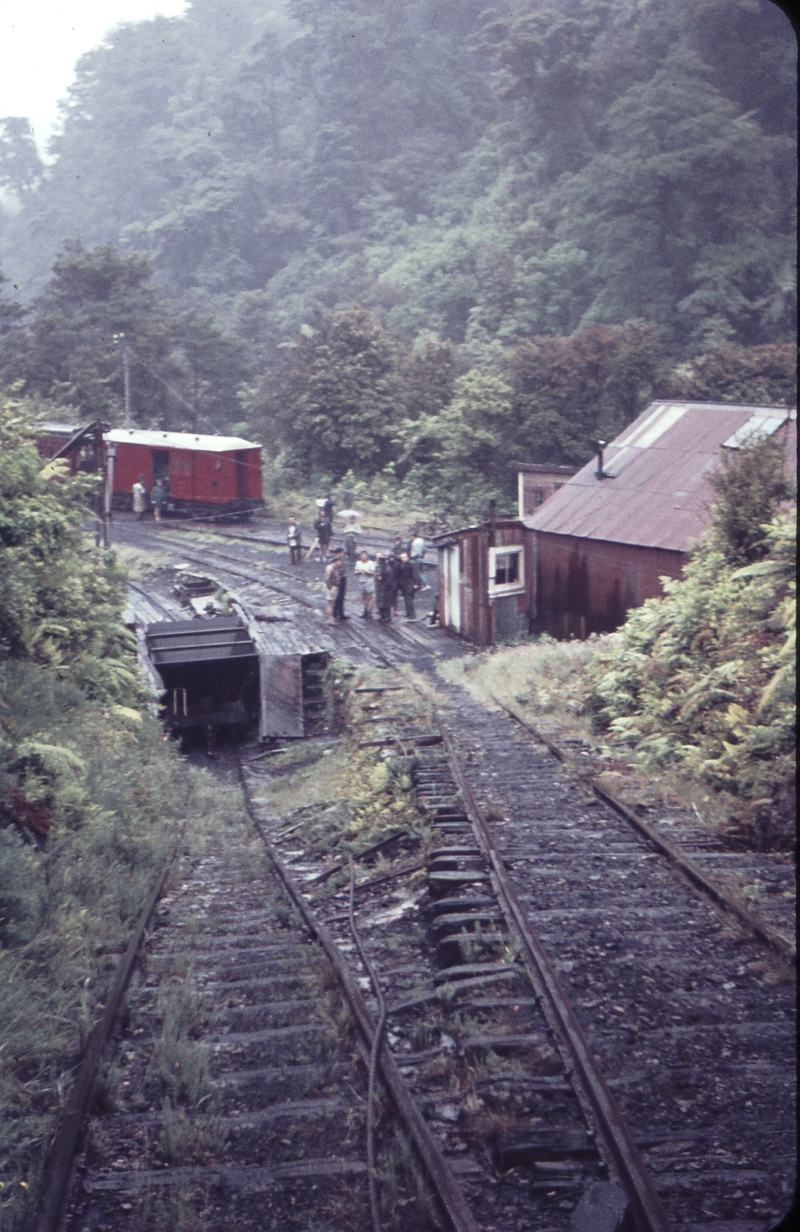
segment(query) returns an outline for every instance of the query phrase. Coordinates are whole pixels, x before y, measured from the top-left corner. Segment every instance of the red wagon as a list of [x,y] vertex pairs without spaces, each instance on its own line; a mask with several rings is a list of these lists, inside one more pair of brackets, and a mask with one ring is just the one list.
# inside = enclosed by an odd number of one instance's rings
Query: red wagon
[[149,493],[160,478],[167,488],[167,508],[179,512],[208,515],[246,513],[263,505],[261,474],[261,451],[259,446],[240,438],[138,429],[113,429],[104,435],[105,442],[116,446],[114,469],[114,508],[132,508],[132,486],[142,474]]
[[[167,510],[196,516],[243,515],[263,506],[261,471],[261,447],[241,438],[128,428],[107,430],[103,435],[104,451],[108,455],[110,445],[114,447],[113,482],[113,508],[132,509],[132,486],[143,474],[148,493],[160,478],[167,488]],[[36,445],[43,457],[53,457],[80,429],[73,425],[41,424]],[[98,468],[93,437],[84,437],[66,457],[72,471]]]

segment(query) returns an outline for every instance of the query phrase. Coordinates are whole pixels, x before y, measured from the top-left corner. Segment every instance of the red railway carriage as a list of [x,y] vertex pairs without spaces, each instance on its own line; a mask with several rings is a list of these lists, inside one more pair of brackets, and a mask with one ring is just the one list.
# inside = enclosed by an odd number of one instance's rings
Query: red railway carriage
[[245,513],[263,505],[260,446],[239,438],[137,429],[114,429],[104,435],[105,442],[116,446],[114,469],[114,507],[132,508],[132,485],[143,474],[148,493],[159,478],[166,482],[168,494],[168,508],[181,512],[200,514]]
[[[38,424],[35,430],[37,434],[36,443],[39,454],[45,459],[52,459],[74,435],[80,431],[80,425],[52,422]],[[64,459],[69,465],[70,474],[75,475],[78,470],[92,472],[97,469],[95,442],[93,437],[88,437]]]
[[[113,508],[129,510],[132,506],[132,486],[143,474],[148,493],[159,478],[166,482],[168,494],[168,509],[189,515],[244,514],[263,506],[261,471],[261,447],[240,438],[138,429],[114,429],[103,434],[104,448],[107,455],[109,445],[115,446],[113,493]],[[37,428],[37,448],[42,458],[52,458],[81,430],[79,425],[44,423]],[[64,457],[73,475],[78,470],[95,471],[99,469],[94,436],[85,437]]]

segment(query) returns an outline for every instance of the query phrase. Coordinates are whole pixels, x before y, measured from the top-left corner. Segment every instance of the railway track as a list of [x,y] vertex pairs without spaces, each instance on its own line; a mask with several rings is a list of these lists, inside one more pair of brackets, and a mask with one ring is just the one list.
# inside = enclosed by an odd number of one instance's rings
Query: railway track
[[[397,839],[377,879],[362,881],[356,914],[391,1005],[389,1045],[406,1072],[452,1158],[461,1159],[466,1191],[481,1226],[524,1228],[590,1227],[591,1203],[605,1204],[605,1219],[632,1220],[631,1227],[766,1232],[789,1207],[794,1180],[794,994],[792,967],[683,879],[648,841],[562,770],[546,748],[533,746],[504,715],[493,716],[451,689],[439,723],[402,716],[383,671],[371,687],[376,696],[362,743],[411,768],[417,797],[434,827],[433,845]],[[341,862],[320,844],[313,813],[292,836],[288,856],[315,901],[329,902],[329,928],[346,930]],[[268,810],[264,825],[282,825]]]
[[[353,951],[353,921],[370,963],[354,953],[350,957],[376,1019],[383,1002],[387,1021],[386,1051],[409,1086],[436,1141],[463,1188],[463,1197],[474,1227],[542,1232],[547,1229],[578,1227],[601,1207],[620,1227],[625,1216],[642,1232],[666,1232],[670,1225],[643,1171],[634,1185],[620,1183],[620,1170],[606,1135],[598,1142],[597,1117],[589,1116],[559,1049],[541,987],[520,954],[523,937],[513,918],[503,910],[504,897],[478,847],[452,781],[442,786],[436,776],[442,737],[423,715],[390,723],[391,733],[359,742],[365,748],[385,750],[392,775],[413,774],[421,818],[404,829],[392,831],[366,850],[374,871],[359,860],[359,875],[347,886],[347,856],[313,807],[292,827],[276,812],[253,775],[254,813],[278,858],[301,887],[301,893],[342,952]],[[362,686],[369,696],[385,694],[385,683]],[[364,717],[354,721],[366,728],[386,726]],[[264,775],[267,785],[275,779],[274,769]]]
[[98,1093],[66,1205],[38,1226],[65,1229],[227,1229],[418,1229],[452,1227],[461,1232],[477,1232],[466,1212],[459,1187],[396,1071],[377,1083],[373,1096],[378,1124],[374,1134],[379,1163],[378,1194],[387,1212],[372,1218],[365,1144],[368,1095],[369,1012],[353,1007],[361,996],[342,950],[320,944],[326,930],[303,903],[293,879],[269,854],[243,817],[198,858],[184,863],[161,900],[115,1033],[113,1059]]
[[[510,720],[452,692],[444,723],[452,756],[434,772],[444,783],[456,765],[456,779],[476,809],[491,817],[490,829],[497,856],[507,870],[526,917],[544,945],[675,1228],[768,1229],[788,1210],[795,1181],[795,1005],[793,968],[753,931],[686,880],[652,843],[585,787],[566,777],[547,748],[526,738]],[[721,854],[711,842],[712,859]]]
[[[353,622],[335,633],[352,659],[381,668],[375,709],[362,718],[366,745],[413,769],[417,796],[435,833],[404,837],[381,852],[374,886],[356,883],[354,920],[379,971],[389,1009],[387,1046],[451,1161],[474,1219],[483,1228],[580,1229],[594,1201],[596,1219],[629,1217],[641,1231],[653,1225],[590,1096],[581,1088],[558,1024],[544,1009],[544,988],[524,968],[525,940],[502,905],[501,867],[526,922],[535,929],[590,1052],[595,1055],[628,1137],[670,1225],[679,1231],[766,1232],[788,1208],[794,1183],[794,994],[792,966],[753,929],[692,886],[654,844],[560,765],[508,715],[492,713],[439,680],[440,725],[392,717],[385,670],[402,651],[423,670],[430,662],[429,639],[411,627],[379,631]],[[312,898],[336,943],[350,948],[348,916],[340,853],[315,848],[316,813],[290,826],[269,805],[255,804],[259,823],[281,862],[296,874],[299,895]],[[674,841],[722,882],[738,856],[667,809],[652,828]],[[244,550],[215,556],[249,578],[264,577]],[[380,1012],[366,967],[353,960],[375,1022]],[[310,605],[313,583],[291,579]],[[764,881],[783,886],[765,859]]]

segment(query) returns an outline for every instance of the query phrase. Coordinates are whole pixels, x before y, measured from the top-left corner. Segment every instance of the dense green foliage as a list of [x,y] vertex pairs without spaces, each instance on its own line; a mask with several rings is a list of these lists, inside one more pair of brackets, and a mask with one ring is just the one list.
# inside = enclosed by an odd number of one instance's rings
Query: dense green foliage
[[52,669],[27,661],[0,662],[0,1049],[3,1060],[0,1082],[0,1215],[4,1232],[23,1232],[31,1228],[43,1163],[89,1031],[98,1018],[132,926],[176,837],[200,825],[218,823],[225,803],[164,741],[158,722],[133,708],[101,705],[71,681],[60,681]]
[[[739,462],[728,466],[717,479],[717,497],[711,531],[692,556],[681,581],[666,580],[664,598],[650,600],[630,616],[608,651],[599,652],[589,670],[593,686],[590,700],[600,725],[612,740],[628,745],[648,764],[681,765],[700,781],[739,797],[734,812],[735,828],[760,847],[789,847],[795,826],[795,747],[796,513],[779,508],[783,494],[773,441],[741,451]],[[732,520],[731,511],[743,493],[748,493],[747,505]]]
[[612,439],[656,397],[788,404],[795,394],[795,349],[789,344],[747,348],[720,347],[677,369],[666,368],[654,326],[637,320],[622,326],[590,326],[567,338],[538,336],[505,348],[496,363],[475,364],[459,376],[457,350],[450,344],[427,340],[413,347],[381,327],[374,316],[359,308],[319,316],[315,329],[306,325],[282,353],[250,402],[250,428],[266,441],[277,461],[272,480],[295,485],[298,478],[324,486],[339,480],[344,491],[373,480],[363,492],[388,493],[411,505],[471,517],[484,513],[489,499],[497,497],[509,512],[515,507],[516,479],[512,463],[523,460],[580,466],[592,455],[596,438]]
[[81,60],[48,165],[41,164],[23,118],[0,121],[0,252],[8,279],[0,303],[0,381],[52,399],[82,419],[98,414],[119,423],[123,399],[123,353],[129,352],[133,419],[141,425],[255,433],[270,446],[273,475],[289,483],[366,482],[470,516],[492,495],[513,500],[512,459],[582,465],[596,436],[611,438],[654,396],[749,402],[794,402],[795,41],[788,21],[770,0],[531,0],[487,8],[476,0],[355,0],[311,9],[295,0],[192,0],[183,18],[125,25]]
[[80,523],[88,490],[95,482],[85,477],[68,478],[63,464],[44,465],[31,441],[26,422],[32,409],[26,404],[4,399],[0,403],[0,448],[3,458],[0,482],[0,658],[26,658],[55,667],[63,674],[78,679],[104,700],[121,701],[131,695],[138,697],[138,683],[131,669],[132,642],[119,620],[123,580],[111,559],[85,545]]
[[34,298],[29,314],[19,311],[0,339],[0,382],[22,382],[22,389],[66,408],[80,423],[96,418],[120,423],[125,397],[124,358],[127,351],[130,377],[130,407],[132,421],[142,426],[173,427],[173,421],[194,428],[223,428],[241,417],[237,393],[251,372],[242,341],[227,337],[209,317],[193,312],[178,313],[166,306],[153,281],[153,271],[146,257],[125,255],[107,244],[86,252],[78,240],[67,244],[54,263],[52,277],[41,295]]
[[485,362],[496,343],[542,334],[570,335],[586,324],[653,321],[671,355],[681,359],[727,341],[750,346],[787,339],[793,330],[795,46],[791,25],[771,0],[527,0],[521,7],[501,0],[490,10],[476,0],[356,0],[311,8],[294,0],[192,0],[184,18],[126,25],[81,61],[53,150],[57,161],[42,168],[20,118],[10,117],[0,138],[0,176],[20,208],[5,215],[0,240],[4,263],[25,298],[41,284],[65,236],[79,236],[87,245],[114,242],[148,254],[172,296],[231,323],[264,360],[279,342],[317,311],[360,304],[383,313],[392,332],[413,336],[425,330],[464,346],[472,362]]
[[217,817],[213,794],[165,742],[159,724],[145,712],[133,638],[121,624],[122,578],[111,558],[88,546],[81,530],[81,515],[91,478],[68,479],[61,464],[43,463],[28,438],[31,404],[4,399],[0,411],[0,797],[0,1224],[12,1232],[31,1228],[43,1162],[88,1031],[98,1018],[129,930],[180,827]]

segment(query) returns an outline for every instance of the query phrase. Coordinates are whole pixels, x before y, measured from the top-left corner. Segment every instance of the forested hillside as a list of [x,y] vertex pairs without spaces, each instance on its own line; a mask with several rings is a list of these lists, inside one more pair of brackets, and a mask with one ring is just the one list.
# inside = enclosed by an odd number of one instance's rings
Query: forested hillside
[[[240,423],[294,447],[275,419],[274,390],[303,389],[303,400],[283,406],[283,425],[305,416],[312,373],[297,366],[320,353],[308,340],[336,336],[360,374],[357,404],[382,426],[359,451],[337,427],[329,473],[368,472],[392,462],[400,475],[436,459],[439,438],[476,416],[496,434],[498,405],[525,403],[513,449],[545,461],[583,461],[590,434],[619,428],[655,392],[691,392],[697,374],[678,367],[725,346],[709,396],[731,396],[728,367],[754,373],[754,395],[791,396],[791,361],[770,349],[790,343],[794,333],[795,39],[788,18],[769,0],[531,0],[486,8],[483,0],[352,0],[310,7],[293,0],[193,0],[184,19],[126,25],[81,61],[49,166],[41,165],[23,119],[1,121],[0,182],[4,187],[0,250],[12,297],[23,306],[37,293],[52,305],[51,265],[69,239],[92,251],[104,245],[150,261],[165,311],[144,330],[140,392],[153,421]],[[617,347],[630,352],[624,379],[611,359],[600,401],[572,403],[582,422],[565,422],[551,390],[560,385],[562,402],[597,380],[591,355]],[[48,397],[54,394],[18,339],[42,328],[28,318],[2,360],[4,381],[19,376]],[[578,337],[569,355],[581,370],[561,380],[548,347]],[[348,324],[356,309],[367,344],[384,350],[380,378]],[[443,363],[431,393],[415,379],[437,356]],[[547,368],[543,402],[529,370]],[[64,402],[72,377],[61,374],[55,393]],[[614,344],[592,330],[624,330]],[[120,397],[109,369],[109,403]],[[213,336],[218,355],[205,352],[205,336]],[[212,371],[196,372],[198,355]]]

